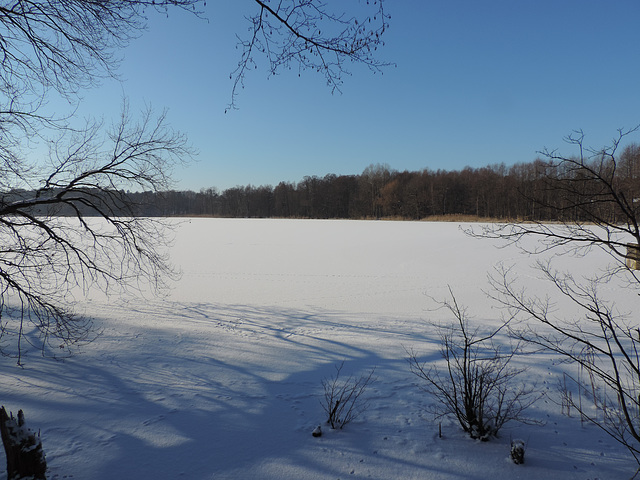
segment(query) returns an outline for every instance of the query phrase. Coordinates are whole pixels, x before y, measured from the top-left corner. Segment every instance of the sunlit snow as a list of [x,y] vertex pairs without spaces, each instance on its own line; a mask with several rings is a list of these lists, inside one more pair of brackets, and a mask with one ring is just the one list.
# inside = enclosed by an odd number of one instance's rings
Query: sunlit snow
[[[432,401],[409,371],[406,349],[413,348],[423,360],[439,361],[437,335],[429,322],[448,322],[451,316],[436,303],[447,298],[449,286],[479,325],[496,326],[502,312],[487,296],[487,275],[497,264],[513,265],[519,281],[531,293],[546,293],[530,258],[512,247],[497,249],[494,241],[470,238],[461,230],[472,225],[453,223],[295,220],[181,219],[171,251],[173,261],[183,274],[166,297],[90,299],[80,305],[103,332],[81,355],[62,361],[43,359],[34,351],[25,360],[25,368],[16,367],[11,359],[3,358],[1,403],[9,410],[23,409],[30,428],[40,430],[51,479],[234,479],[245,480],[366,479],[612,479],[632,477],[637,465],[624,449],[600,431],[574,417],[562,416],[557,387],[563,366],[545,353],[516,360],[531,365],[526,378],[547,394],[529,413],[545,426],[506,425],[500,438],[490,442],[470,441],[451,420],[435,420],[427,409]],[[369,410],[342,430],[331,430],[324,422],[321,381],[343,360],[345,373],[359,375],[375,367],[377,381],[368,389]],[[610,258],[597,251],[582,259],[558,258],[557,263],[580,277],[605,267]],[[603,292],[617,301],[622,311],[632,309],[635,293],[605,284]],[[509,460],[510,437],[526,441],[525,464],[516,466]],[[321,423],[323,435],[315,439],[310,433]],[[440,421],[444,437],[437,435]]]

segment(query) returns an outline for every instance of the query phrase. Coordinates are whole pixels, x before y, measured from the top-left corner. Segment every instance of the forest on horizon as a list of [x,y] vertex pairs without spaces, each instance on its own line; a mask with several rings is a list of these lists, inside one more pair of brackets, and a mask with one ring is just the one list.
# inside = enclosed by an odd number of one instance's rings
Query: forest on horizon
[[[502,163],[478,168],[466,167],[461,170],[446,170],[396,171],[386,164],[369,165],[360,175],[344,175],[306,176],[299,182],[281,182],[274,186],[238,186],[220,191],[214,187],[202,189],[198,192],[174,190],[158,192],[119,192],[127,209],[113,213],[126,216],[194,216],[242,218],[382,219],[420,220],[432,217],[461,216],[500,220],[550,221],[589,221],[576,206],[576,201],[571,192],[584,198],[596,199],[603,194],[601,185],[589,178],[580,178],[585,172],[563,170],[562,162],[537,159],[528,163],[518,163],[508,167]],[[634,206],[640,206],[640,144],[629,144],[616,159],[606,155],[584,160],[597,173],[611,178],[612,185],[624,192]],[[3,195],[0,200],[5,204],[29,195],[28,191],[14,190]],[[62,205],[54,212],[43,209],[35,214],[75,215],[71,207]],[[600,213],[613,221],[619,213],[605,202]],[[95,200],[106,193],[86,188],[83,194]],[[38,194],[54,197],[60,193],[52,189]]]
[[[238,186],[220,191],[213,187],[194,191],[175,191],[138,194],[154,198],[141,199],[140,204],[153,205],[140,214],[168,216],[198,216],[256,218],[378,219],[389,218],[416,220],[432,217],[459,215],[483,218],[551,221],[562,220],[585,220],[576,209],[562,209],[563,204],[574,205],[569,194],[581,180],[575,172],[564,171],[552,160],[537,159],[528,163],[518,163],[508,167],[504,164],[450,171],[445,170],[397,171],[385,164],[370,165],[359,175],[344,175],[306,176],[299,182],[281,182],[275,186]],[[610,175],[616,184],[631,197],[632,202],[640,202],[640,144],[629,144],[615,160],[605,155],[585,160],[605,175]],[[583,179],[580,185],[581,195],[593,188],[593,199],[602,193],[590,179]],[[558,188],[558,181],[571,184],[571,188]],[[615,217],[616,211],[604,214]]]

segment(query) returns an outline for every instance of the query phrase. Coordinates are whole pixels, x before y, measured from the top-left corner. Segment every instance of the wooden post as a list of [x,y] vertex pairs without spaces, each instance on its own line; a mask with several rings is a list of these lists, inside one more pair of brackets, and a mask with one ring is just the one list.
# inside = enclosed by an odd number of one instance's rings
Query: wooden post
[[636,244],[630,243],[627,244],[626,265],[629,269],[636,270],[640,270],[640,246]]
[[512,440],[511,443],[510,455],[512,460],[515,464],[524,464],[525,448],[525,442],[521,440]]
[[12,414],[8,416],[4,407],[0,407],[0,433],[6,454],[7,464],[7,480],[18,480],[24,478],[28,478],[36,480],[46,480],[46,462],[39,436],[32,432],[25,426],[24,415],[22,410],[19,411],[17,421]]

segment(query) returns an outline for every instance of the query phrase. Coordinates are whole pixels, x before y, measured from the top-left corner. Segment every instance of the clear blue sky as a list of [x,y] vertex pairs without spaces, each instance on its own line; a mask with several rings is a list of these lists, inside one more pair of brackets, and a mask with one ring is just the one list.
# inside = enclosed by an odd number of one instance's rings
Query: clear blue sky
[[[640,2],[636,0],[387,0],[386,10],[392,16],[381,58],[397,64],[380,75],[358,67],[345,81],[341,94],[332,94],[321,75],[309,73],[286,72],[270,79],[265,68],[250,72],[238,99],[239,110],[225,113],[233,85],[229,77],[239,59],[235,34],[244,34],[249,25],[242,15],[255,11],[253,0],[208,1],[205,10],[209,23],[175,11],[150,17],[149,30],[122,52],[121,82],[107,81],[98,89],[87,92],[80,113],[90,112],[107,120],[117,115],[121,97],[126,94],[134,110],[149,104],[158,110],[168,108],[170,125],[186,133],[199,154],[195,163],[174,173],[180,189],[226,188],[238,185],[275,185],[280,181],[299,181],[306,175],[359,174],[371,163],[386,163],[396,170],[458,169],[504,162],[508,165],[535,160],[538,149],[559,147],[571,152],[561,139],[576,129],[585,130],[587,143],[597,148],[608,143],[619,128],[640,124]],[[327,0],[339,8],[343,0]]]

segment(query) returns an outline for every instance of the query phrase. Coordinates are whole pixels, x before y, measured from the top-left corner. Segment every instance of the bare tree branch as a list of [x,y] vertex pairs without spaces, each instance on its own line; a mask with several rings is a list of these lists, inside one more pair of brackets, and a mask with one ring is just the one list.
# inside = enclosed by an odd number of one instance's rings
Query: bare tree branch
[[[140,217],[145,192],[159,193],[170,190],[173,167],[189,159],[193,153],[183,136],[168,127],[164,113],[156,117],[147,110],[136,123],[125,105],[122,116],[109,131],[99,122],[89,121],[84,128],[70,126],[82,89],[96,86],[105,77],[116,77],[119,61],[118,52],[146,29],[147,13],[179,8],[201,16],[200,0],[19,0],[0,4],[0,350],[21,360],[29,343],[46,351],[66,352],[92,338],[91,321],[74,316],[72,291],[98,286],[108,292],[136,289],[148,283],[157,288],[173,274],[163,251],[166,227],[158,218]],[[334,90],[340,85],[346,61],[362,63],[377,71],[384,65],[373,57],[388,24],[381,0],[373,0],[371,14],[358,20],[355,15],[330,13],[327,4],[318,0],[286,0],[275,2],[256,0],[259,11],[251,20],[251,39],[245,42],[232,93],[232,103],[255,54],[267,54],[271,75],[293,63],[322,72]],[[46,113],[47,99],[56,93],[67,101],[72,112],[63,116]],[[50,146],[47,158],[33,158],[31,148],[37,144]]]
[[[602,286],[613,279],[624,282],[632,294],[640,288],[640,279],[632,264],[626,261],[630,251],[636,251],[640,242],[640,152],[636,145],[631,145],[618,154],[622,139],[637,131],[638,127],[627,130],[620,130],[610,146],[600,149],[586,148],[582,131],[575,132],[565,140],[579,151],[576,156],[564,156],[546,149],[542,152],[549,161],[544,179],[547,190],[531,198],[539,208],[548,210],[560,219],[560,223],[511,223],[487,227],[472,235],[500,240],[533,254],[553,250],[557,255],[570,254],[587,255],[593,247],[599,248],[611,255],[614,265],[590,278],[575,279],[572,274],[555,269],[551,260],[537,263],[537,268],[558,295],[558,300],[568,301],[572,307],[573,317],[557,309],[550,299],[527,294],[517,283],[511,268],[500,266],[490,277],[494,298],[508,310],[510,317],[522,319],[517,329],[514,323],[512,333],[530,345],[555,353],[568,363],[571,372],[565,374],[563,388],[563,403],[579,412],[581,417],[598,427],[626,447],[640,466],[640,331],[632,313],[620,312],[614,303],[603,297]],[[587,405],[582,401],[588,392],[593,404]],[[575,395],[571,395],[571,385],[575,388]]]
[[[640,184],[637,170],[640,158],[633,150],[626,149],[618,156],[619,147],[623,139],[637,131],[639,127],[626,130],[620,129],[610,146],[597,150],[584,146],[584,134],[579,131],[565,138],[568,143],[578,148],[579,155],[575,157],[563,157],[554,150],[545,149],[541,152],[549,161],[544,178],[545,189],[530,198],[540,208],[551,212],[552,224],[541,221],[487,225],[476,236],[503,240],[521,247],[530,253],[537,253],[561,247],[583,255],[592,247],[600,247],[617,258],[620,264],[624,265],[629,241],[640,245]],[[522,240],[529,237],[540,239],[533,252]]]
[[52,157],[48,176],[38,189],[8,192],[0,204],[0,282],[2,286],[0,312],[13,317],[20,311],[16,328],[6,323],[2,334],[5,340],[13,336],[17,338],[18,351],[14,353],[21,360],[20,342],[27,338],[27,328],[35,330],[30,342],[42,341],[42,347],[55,345],[60,353],[67,352],[69,347],[90,339],[90,322],[75,317],[65,305],[72,305],[69,295],[77,285],[86,290],[95,284],[109,292],[142,287],[141,281],[159,289],[173,275],[162,249],[167,227],[158,219],[138,216],[138,203],[125,188],[153,191],[167,189],[170,185],[169,174],[173,165],[189,157],[191,153],[184,137],[166,128],[164,114],[155,119],[148,110],[140,122],[134,123],[126,110],[121,119],[103,139],[99,125],[92,125],[67,143],[60,142]]
[[375,367],[368,374],[364,374],[358,377],[349,376],[348,378],[341,377],[342,369],[344,366],[344,362],[342,362],[334,367],[336,371],[334,375],[328,378],[323,378],[322,383],[324,393],[321,405],[327,416],[327,422],[333,430],[337,428],[341,429],[366,411],[368,403],[364,395],[368,387],[376,380],[374,377]]
[[[575,318],[567,318],[553,308],[549,301],[527,295],[523,289],[517,290],[512,273],[507,269],[501,268],[491,278],[496,298],[508,309],[513,317],[522,317],[521,327],[513,329],[512,333],[530,345],[534,345],[557,354],[566,361],[588,374],[587,378],[568,374],[579,395],[566,397],[569,404],[585,419],[600,428],[627,448],[636,459],[640,461],[640,432],[637,425],[640,420],[640,357],[638,353],[640,334],[636,324],[599,296],[598,289],[600,282],[596,281],[586,284],[578,283],[571,275],[554,270],[547,264],[539,264],[539,268],[562,295],[576,306],[578,314]],[[592,392],[593,410],[581,402],[580,393]],[[532,318],[547,329],[541,330],[531,323]]]
[[237,67],[229,77],[233,79],[232,98],[228,109],[236,108],[237,89],[243,88],[246,74],[249,70],[257,68],[256,55],[261,54],[267,57],[269,75],[275,75],[281,70],[297,66],[299,72],[308,69],[323,74],[332,92],[340,91],[344,76],[350,74],[348,64],[363,64],[375,72],[380,72],[382,68],[391,64],[378,59],[376,55],[378,47],[384,46],[382,36],[389,26],[389,18],[384,9],[384,0],[373,0],[367,3],[370,12],[361,18],[347,12],[347,7],[340,13],[333,12],[323,0],[284,0],[276,2],[254,0],[260,8],[256,14],[248,18],[251,25],[247,38],[238,37],[242,55]]

